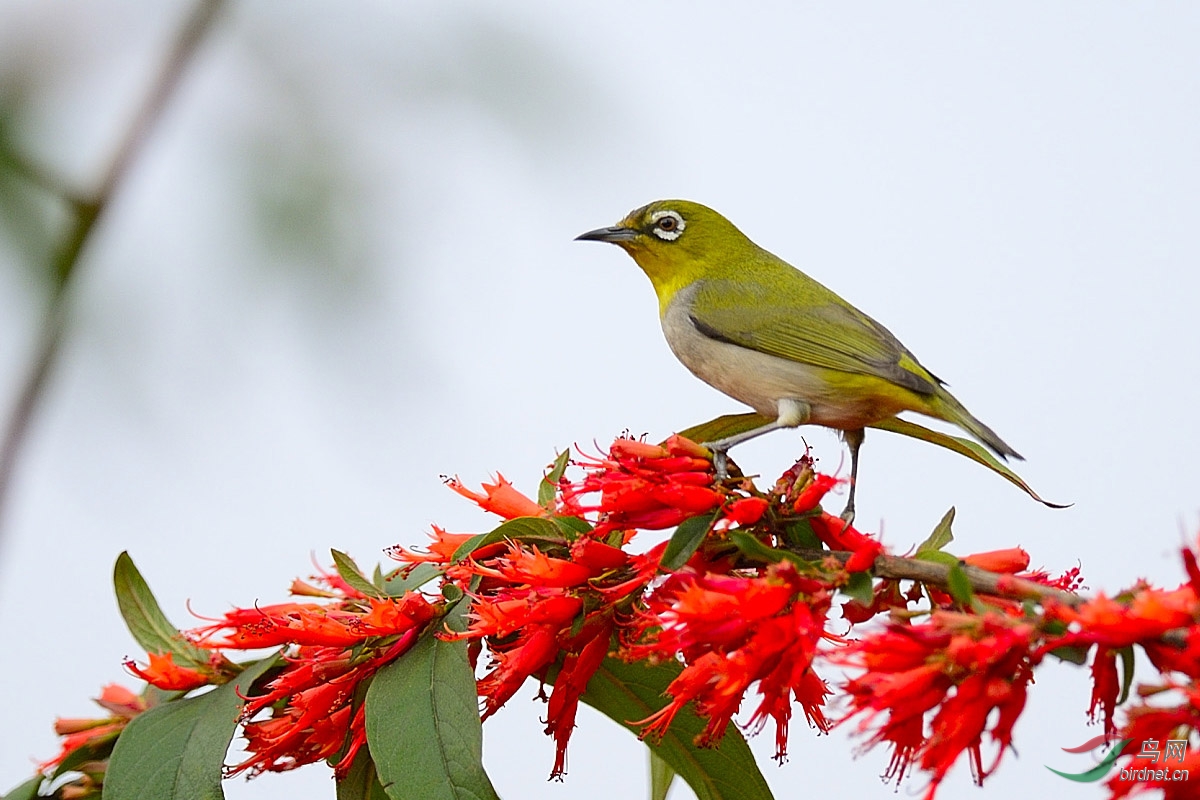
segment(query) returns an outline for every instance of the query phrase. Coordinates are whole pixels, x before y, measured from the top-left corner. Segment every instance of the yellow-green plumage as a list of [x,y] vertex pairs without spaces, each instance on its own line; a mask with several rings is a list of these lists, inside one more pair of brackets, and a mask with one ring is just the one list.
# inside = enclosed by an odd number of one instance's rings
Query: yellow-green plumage
[[[632,212],[616,226],[588,232],[578,238],[611,242],[625,249],[649,277],[657,293],[664,333],[675,355],[699,378],[777,421],[773,425],[709,445],[720,451],[770,429],[813,423],[845,431],[852,450],[852,473],[856,473],[858,448],[864,427],[908,410],[944,420],[961,427],[1003,457],[1021,457],[989,428],[970,414],[918,360],[885,328],[816,281],[755,244],[720,214],[702,205],[684,200],[657,201]],[[853,513],[853,483],[847,512]]]

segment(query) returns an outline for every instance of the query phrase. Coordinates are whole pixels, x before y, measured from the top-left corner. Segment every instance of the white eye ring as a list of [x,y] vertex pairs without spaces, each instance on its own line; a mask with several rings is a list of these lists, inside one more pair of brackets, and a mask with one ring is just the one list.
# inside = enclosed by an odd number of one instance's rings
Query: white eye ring
[[651,216],[651,220],[654,224],[653,234],[664,241],[675,241],[686,228],[686,224],[681,215],[672,210],[655,211]]

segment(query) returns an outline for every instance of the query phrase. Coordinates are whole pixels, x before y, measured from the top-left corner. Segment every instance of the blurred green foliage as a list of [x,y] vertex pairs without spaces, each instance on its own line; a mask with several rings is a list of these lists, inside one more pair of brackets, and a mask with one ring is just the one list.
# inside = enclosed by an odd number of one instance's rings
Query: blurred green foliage
[[30,105],[31,88],[21,74],[0,74],[0,244],[9,250],[12,261],[48,290],[52,288],[54,280],[51,268],[51,255],[57,237],[65,224],[66,203],[45,176],[26,160],[20,140]]

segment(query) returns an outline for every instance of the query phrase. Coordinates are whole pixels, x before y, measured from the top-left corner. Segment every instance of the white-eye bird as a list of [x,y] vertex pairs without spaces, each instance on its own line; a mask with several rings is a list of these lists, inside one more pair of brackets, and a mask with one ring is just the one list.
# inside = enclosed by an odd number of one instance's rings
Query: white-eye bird
[[623,248],[649,277],[657,294],[663,334],[675,355],[696,377],[775,421],[761,427],[705,444],[713,452],[718,475],[724,476],[727,451],[735,445],[772,430],[811,423],[841,430],[851,453],[851,483],[844,518],[853,519],[859,453],[865,427],[910,410],[957,425],[1002,457],[1022,457],[972,414],[887,329],[802,272],[755,244],[723,216],[702,204],[681,200],[663,200],[638,208],[614,226],[586,232],[576,239],[610,242]]

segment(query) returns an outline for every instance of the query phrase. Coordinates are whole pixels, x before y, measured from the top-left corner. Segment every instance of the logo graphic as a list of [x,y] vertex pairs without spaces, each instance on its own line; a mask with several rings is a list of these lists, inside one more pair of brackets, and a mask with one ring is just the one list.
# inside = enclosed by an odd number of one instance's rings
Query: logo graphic
[[[1079,773],[1069,773],[1058,770],[1046,765],[1047,769],[1062,777],[1075,782],[1090,783],[1102,780],[1110,773],[1116,761],[1121,755],[1125,745],[1132,740],[1125,739],[1117,741],[1096,766],[1086,771]],[[1076,747],[1062,748],[1064,752],[1076,754],[1090,752],[1106,745],[1106,738],[1102,735],[1093,738]]]
[[[1189,743],[1187,739],[1167,740],[1164,747],[1157,739],[1142,740],[1140,751],[1133,753],[1133,762],[1120,770],[1117,780],[1141,783],[1160,783],[1187,781],[1190,777],[1188,769],[1168,769],[1168,762],[1175,761],[1184,764]],[[1081,783],[1093,783],[1104,779],[1112,773],[1116,761],[1125,754],[1126,747],[1134,740],[1124,739],[1115,742],[1095,766],[1083,772],[1071,773],[1060,771],[1046,765],[1049,770],[1066,779]],[[1087,753],[1108,745],[1104,736],[1097,736],[1076,747],[1062,749],[1065,753]],[[1136,763],[1138,759],[1145,759],[1151,766]]]

